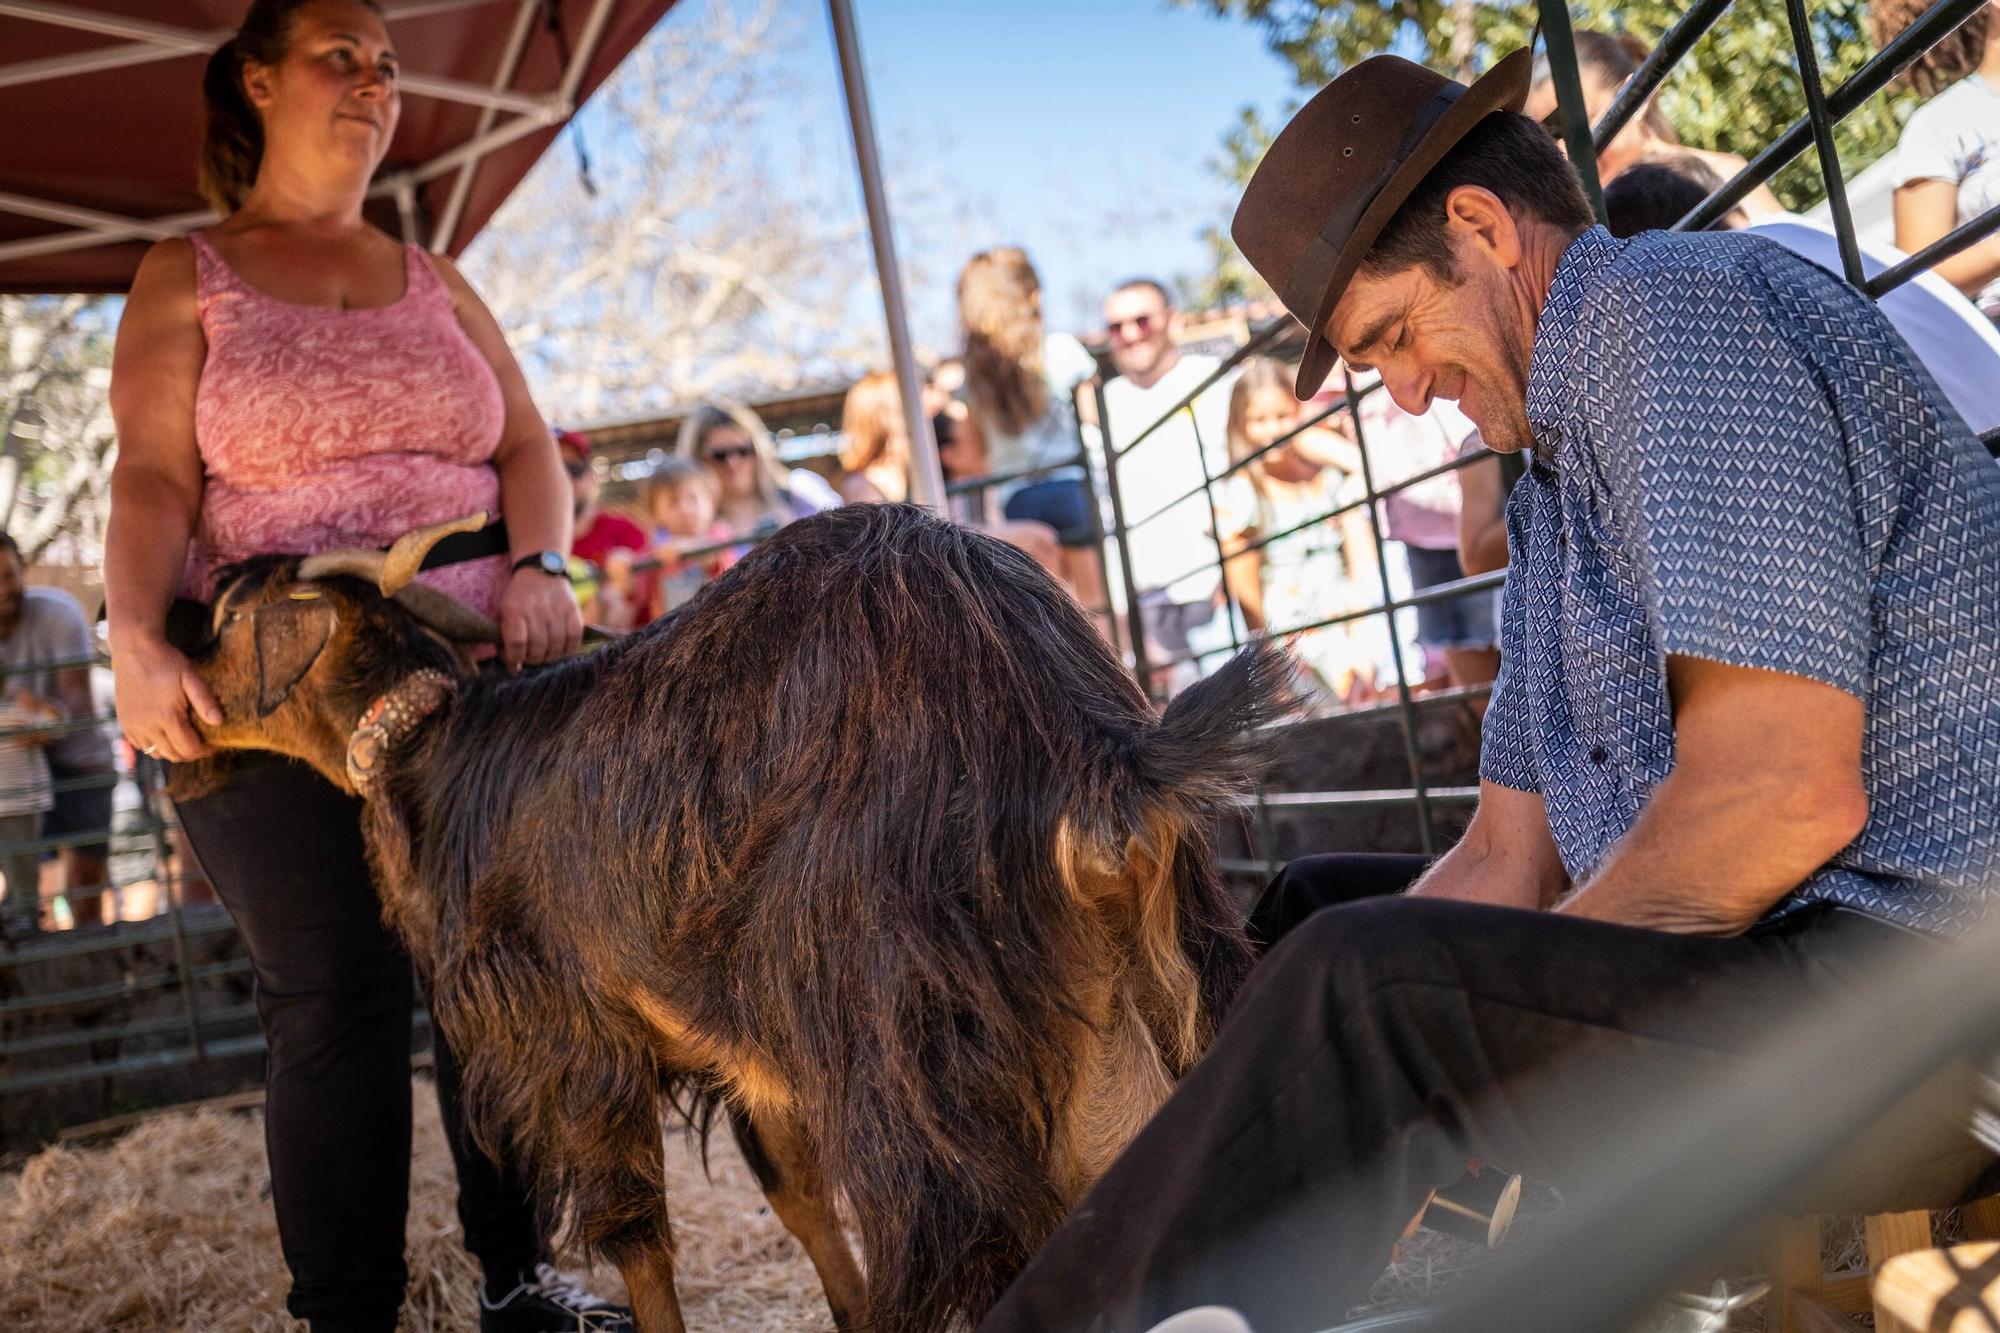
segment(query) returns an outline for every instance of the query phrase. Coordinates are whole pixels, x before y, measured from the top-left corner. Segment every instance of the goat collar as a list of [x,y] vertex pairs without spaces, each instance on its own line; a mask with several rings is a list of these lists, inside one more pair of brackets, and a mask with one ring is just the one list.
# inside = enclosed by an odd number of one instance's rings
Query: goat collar
[[432,668],[412,672],[370,704],[356,725],[347,743],[346,772],[356,791],[365,793],[394,749],[443,702],[456,692],[456,682],[448,674]]

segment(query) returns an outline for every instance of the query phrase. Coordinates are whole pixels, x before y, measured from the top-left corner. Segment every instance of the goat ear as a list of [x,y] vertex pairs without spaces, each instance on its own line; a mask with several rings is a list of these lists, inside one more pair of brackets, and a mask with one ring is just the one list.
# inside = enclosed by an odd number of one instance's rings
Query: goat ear
[[319,658],[326,645],[337,619],[336,611],[324,600],[316,598],[277,603],[258,608],[252,615],[258,674],[257,711],[259,718],[267,717],[278,708]]

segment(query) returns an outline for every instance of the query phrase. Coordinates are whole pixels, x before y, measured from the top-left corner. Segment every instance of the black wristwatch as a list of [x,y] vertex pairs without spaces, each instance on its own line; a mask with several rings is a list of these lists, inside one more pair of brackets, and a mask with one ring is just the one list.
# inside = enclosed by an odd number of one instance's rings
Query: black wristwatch
[[547,549],[521,557],[513,563],[512,570],[516,572],[532,567],[542,573],[555,577],[567,577],[568,571],[567,560],[562,553],[553,549]]

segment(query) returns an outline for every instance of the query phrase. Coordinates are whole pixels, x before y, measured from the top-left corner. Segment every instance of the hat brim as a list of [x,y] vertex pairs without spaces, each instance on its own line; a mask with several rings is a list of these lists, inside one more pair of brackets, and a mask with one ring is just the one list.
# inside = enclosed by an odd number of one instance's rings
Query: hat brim
[[1308,343],[1297,374],[1295,393],[1303,401],[1317,394],[1339,357],[1325,330],[1334,308],[1362,261],[1397,210],[1430,170],[1484,117],[1498,110],[1519,112],[1525,104],[1531,85],[1532,50],[1526,46],[1509,54],[1459,96],[1420,139],[1363,212],[1341,249],[1308,329]]

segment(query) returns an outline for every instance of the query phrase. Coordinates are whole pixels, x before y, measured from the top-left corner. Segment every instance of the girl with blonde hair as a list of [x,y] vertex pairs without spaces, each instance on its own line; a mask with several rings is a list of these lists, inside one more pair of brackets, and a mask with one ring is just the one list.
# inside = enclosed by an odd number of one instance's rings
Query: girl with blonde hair
[[[1227,421],[1229,457],[1241,469],[1217,490],[1217,520],[1226,552],[1224,579],[1250,631],[1282,633],[1339,614],[1366,599],[1375,567],[1365,508],[1313,523],[1355,493],[1361,472],[1360,451],[1351,439],[1321,425],[1296,432],[1304,410],[1294,395],[1293,369],[1267,356],[1246,360],[1231,392]],[[1372,695],[1376,653],[1370,639],[1377,636],[1364,624],[1352,633],[1347,625],[1327,626],[1295,636],[1292,648],[1322,691],[1345,702],[1362,702]]]

